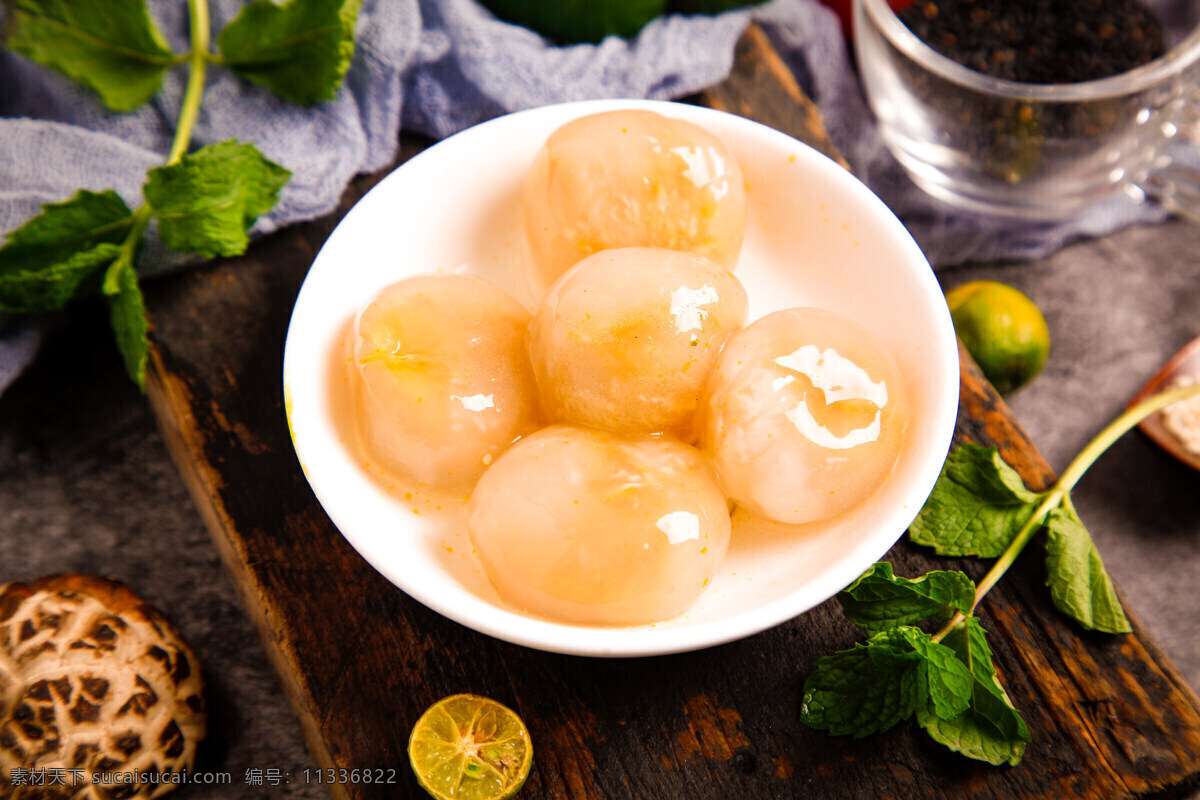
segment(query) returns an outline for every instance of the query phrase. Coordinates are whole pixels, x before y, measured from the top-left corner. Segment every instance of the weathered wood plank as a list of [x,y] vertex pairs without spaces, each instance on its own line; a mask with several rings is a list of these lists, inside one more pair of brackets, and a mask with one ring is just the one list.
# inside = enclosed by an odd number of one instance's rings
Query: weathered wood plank
[[[406,767],[407,732],[425,707],[444,695],[465,690],[490,695],[514,707],[528,722],[536,746],[535,766],[523,798],[907,798],[1102,798],[1176,796],[1200,777],[1200,704],[1134,622],[1135,635],[1114,638],[1086,635],[1055,613],[1045,592],[1038,557],[1028,552],[985,602],[982,613],[1004,681],[1036,737],[1021,767],[997,770],[948,753],[910,724],[865,741],[828,737],[797,721],[802,682],[819,656],[850,644],[856,635],[832,602],[772,630],[739,642],[692,654],[633,660],[586,659],[542,653],[492,640],[438,616],[395,589],[354,552],[331,524],[305,483],[289,442],[281,388],[283,342],[291,307],[313,256],[340,216],[379,176],[355,182],[337,215],[265,238],[243,258],[223,260],[148,287],[147,300],[155,324],[150,396],[165,436],[284,683],[321,767],[396,769],[397,785],[333,784],[330,794],[339,798],[423,797]],[[827,141],[815,115],[760,32],[753,28],[739,46],[734,76],[701,100],[755,117],[808,141]],[[1047,485],[1053,474],[970,360],[964,360],[958,438],[995,444],[1033,486]],[[958,565],[978,576],[983,564],[942,560],[903,542],[888,554],[902,575]],[[424,143],[406,141],[402,160]]]
[[725,81],[702,92],[698,100],[704,105],[750,118],[782,131],[811,146],[848,169],[849,165],[828,136],[819,110],[813,101],[805,95],[792,73],[772,46],[761,28],[752,24],[737,43],[731,74]]

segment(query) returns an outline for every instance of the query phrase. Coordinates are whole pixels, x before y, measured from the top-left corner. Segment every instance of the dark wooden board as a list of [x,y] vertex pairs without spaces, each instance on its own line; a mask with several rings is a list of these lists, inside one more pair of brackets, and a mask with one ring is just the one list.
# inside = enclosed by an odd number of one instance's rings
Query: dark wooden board
[[[149,396],[167,441],[296,709],[318,767],[396,770],[396,785],[333,783],[334,798],[424,797],[407,767],[406,738],[426,706],[452,692],[487,694],[515,708],[528,723],[535,743],[535,765],[523,798],[960,798],[1075,798],[1180,797],[1200,783],[1200,703],[1135,621],[1133,635],[1109,637],[1084,633],[1054,612],[1044,588],[1041,565],[1032,547],[981,607],[1003,678],[1035,737],[1018,768],[994,768],[963,759],[932,743],[911,723],[869,739],[832,738],[799,724],[801,685],[819,656],[850,645],[857,638],[832,601],[777,628],[738,642],[690,654],[630,660],[589,659],[536,652],[479,635],[424,608],[388,583],[351,549],[320,508],[301,474],[286,429],[281,383],[283,345],[291,308],[312,258],[341,215],[379,176],[357,180],[336,215],[262,239],[244,257],[219,261],[148,287],[147,299],[154,324]],[[759,31],[752,28],[739,46],[733,77],[700,101],[754,117],[802,139],[823,142],[819,118]],[[964,357],[958,438],[995,444],[1035,489],[1053,480],[1050,468],[969,359]],[[942,566],[982,574],[981,563],[938,559],[902,541],[887,555],[902,575]],[[401,161],[428,143],[404,140]]]

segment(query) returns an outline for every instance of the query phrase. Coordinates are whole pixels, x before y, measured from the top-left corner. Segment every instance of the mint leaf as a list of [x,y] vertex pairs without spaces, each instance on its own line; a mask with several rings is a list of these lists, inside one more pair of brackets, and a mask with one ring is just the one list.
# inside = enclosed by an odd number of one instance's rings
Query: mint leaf
[[894,576],[891,563],[878,562],[867,570],[855,583],[838,594],[837,598],[847,618],[870,633],[933,618],[949,618],[956,612],[969,613],[974,602],[975,584],[966,574],[956,571],[932,571],[915,580]]
[[128,233],[133,222],[130,210],[115,192],[94,193],[84,190],[67,201],[45,205],[40,214],[9,234],[0,252],[0,311],[32,312],[55,310],[87,289],[91,278],[116,257],[119,244]]
[[974,555],[991,558],[998,557],[1035,510],[1041,495],[1028,490],[1018,474],[1000,458],[998,450],[967,443],[956,447],[949,455],[931,494],[909,529],[910,538],[915,543],[933,547],[939,555],[956,556]]
[[112,263],[105,275],[102,290],[109,302],[111,324],[128,374],[144,392],[146,367],[149,347],[148,336],[149,323],[136,271],[127,259],[120,259]]
[[1048,583],[1054,603],[1063,612],[1074,618],[1085,628],[1111,633],[1129,633],[1131,627],[1088,531],[1072,508],[1058,508],[1050,511],[1046,522]]
[[269,0],[258,0],[244,7],[240,14],[223,29],[218,42],[225,64],[241,77],[267,87],[286,100],[301,104],[333,99],[351,62],[354,50],[354,28],[361,0],[295,0],[279,5]]
[[101,244],[88,250],[77,253],[59,263],[38,272],[0,273],[0,310],[14,312],[39,312],[59,309],[69,301],[85,293],[89,284],[94,291],[94,285],[88,280],[97,275],[120,254],[120,245]]
[[[908,719],[925,700],[923,688],[916,672],[921,657],[889,642],[873,638],[867,645],[857,644],[852,648],[819,659],[815,670],[805,682],[801,718],[810,727],[829,731],[833,735],[852,735],[856,738],[887,730],[902,720]],[[883,637],[895,633],[889,630],[876,636]]]
[[44,205],[40,214],[8,234],[5,244],[0,250],[0,272],[34,272],[62,261],[71,255],[102,242],[118,243],[123,240],[133,223],[131,211],[117,194],[111,190],[99,193],[82,190],[69,200]]
[[94,89],[106,106],[115,111],[129,111],[145,103],[160,90],[164,72],[175,63],[175,57],[149,14],[144,0],[11,0],[8,47],[16,52],[68,76]]
[[930,704],[943,714],[953,716],[966,708],[969,695],[969,674],[950,650],[916,628],[901,627],[874,634],[868,642],[820,659],[814,672],[805,682],[801,719],[810,727],[826,730],[835,735],[852,735],[856,738],[887,730]]
[[1031,738],[1028,728],[999,683],[991,657],[984,630],[975,617],[969,617],[942,641],[970,671],[971,679],[970,706],[958,715],[946,719],[931,708],[917,709],[917,720],[932,738],[952,750],[974,759],[988,762],[994,765],[1019,763]]
[[279,192],[289,179],[290,172],[266,158],[251,144],[229,140],[204,147],[182,158],[177,164],[150,169],[144,191],[146,200],[157,219],[159,232],[165,244],[174,250],[197,253],[206,257],[238,255],[245,251],[248,241],[247,231],[258,217],[271,209],[277,201]]
[[905,627],[897,629],[903,633],[906,642],[922,659],[921,667],[925,683],[926,694],[930,702],[925,706],[918,706],[917,711],[932,709],[935,715],[942,719],[951,719],[967,709],[970,701],[971,691],[971,673],[948,646],[932,641],[931,636],[915,628]]

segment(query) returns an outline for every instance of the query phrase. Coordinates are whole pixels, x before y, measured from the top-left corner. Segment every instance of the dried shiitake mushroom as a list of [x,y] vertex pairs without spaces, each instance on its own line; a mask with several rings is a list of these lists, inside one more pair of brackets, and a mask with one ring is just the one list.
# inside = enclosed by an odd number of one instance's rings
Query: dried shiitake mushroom
[[0,587],[0,797],[85,800],[115,800],[160,797],[174,787],[170,776],[193,767],[196,748],[206,729],[201,676],[193,653],[167,619],[123,584],[82,574],[44,577],[30,584],[13,582]]

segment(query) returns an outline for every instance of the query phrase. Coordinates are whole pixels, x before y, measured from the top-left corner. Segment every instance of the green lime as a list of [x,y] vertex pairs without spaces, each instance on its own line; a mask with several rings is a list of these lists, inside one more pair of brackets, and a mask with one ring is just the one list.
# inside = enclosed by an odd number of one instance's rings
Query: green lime
[[951,290],[946,297],[957,335],[983,372],[1001,394],[1006,394],[1030,382],[1044,366],[1050,347],[1049,331],[1041,311],[1029,298],[1015,288],[993,281],[974,281]]
[[437,800],[503,800],[514,795],[524,784],[532,766],[532,745],[525,725],[516,713],[498,702],[476,695],[460,694],[444,698],[427,709],[414,726],[409,740],[408,751],[410,763],[422,788]]
[[704,14],[715,15],[732,9],[763,4],[767,0],[672,0],[668,7],[669,12],[685,14]]
[[559,43],[597,42],[607,36],[632,37],[654,18],[667,13],[696,14],[716,14],[739,7],[762,4],[764,0],[658,0],[481,0],[482,4],[502,19],[533,29],[547,38]]
[[597,42],[609,35],[628,37],[635,35],[643,26],[666,10],[666,0],[558,0],[552,3],[545,0],[482,0],[483,4],[500,18],[533,29],[549,39],[562,43]]

